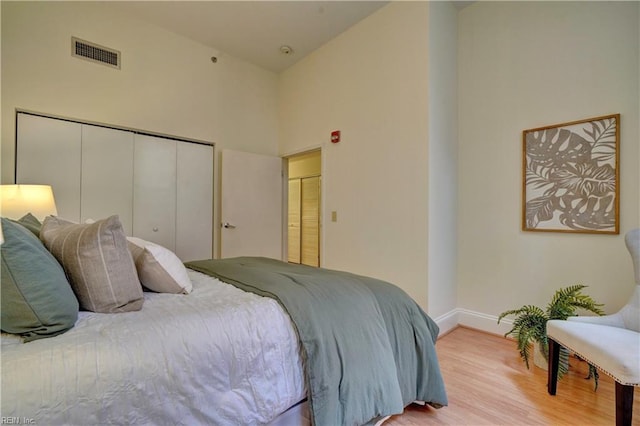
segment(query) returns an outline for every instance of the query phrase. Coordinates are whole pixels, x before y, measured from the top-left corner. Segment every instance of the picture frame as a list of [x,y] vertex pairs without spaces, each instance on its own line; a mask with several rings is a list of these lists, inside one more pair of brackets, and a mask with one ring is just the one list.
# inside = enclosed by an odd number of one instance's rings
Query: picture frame
[[522,190],[522,231],[609,234],[619,234],[620,177],[620,113],[524,130],[522,134],[522,169],[523,173]]

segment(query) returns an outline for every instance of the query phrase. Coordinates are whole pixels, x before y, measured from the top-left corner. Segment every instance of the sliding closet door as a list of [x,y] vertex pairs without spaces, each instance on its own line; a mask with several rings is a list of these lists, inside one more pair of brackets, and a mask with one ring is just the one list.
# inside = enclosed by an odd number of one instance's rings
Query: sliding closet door
[[82,125],[82,168],[81,191],[81,218],[83,222],[88,219],[98,220],[114,214],[118,215],[127,235],[131,235],[133,228],[133,168],[134,134],[131,132],[89,125]]
[[214,146],[205,144],[140,134],[129,131],[18,112],[16,178],[16,183],[47,184],[52,185],[59,216],[75,222],[83,222],[89,219],[98,220],[114,214],[119,215],[126,234],[157,243],[175,252],[183,261],[211,258],[213,253],[213,176]]
[[176,212],[176,141],[169,139],[144,135],[136,134],[134,148],[133,222],[133,235],[146,240],[154,242],[171,250],[175,250]]
[[80,219],[80,201],[81,153],[81,125],[73,122],[19,113],[17,119],[16,184],[44,184],[52,186],[59,216],[77,223]]
[[177,178],[176,231],[176,254],[184,261],[213,258],[213,238],[213,146],[186,142],[177,144]]

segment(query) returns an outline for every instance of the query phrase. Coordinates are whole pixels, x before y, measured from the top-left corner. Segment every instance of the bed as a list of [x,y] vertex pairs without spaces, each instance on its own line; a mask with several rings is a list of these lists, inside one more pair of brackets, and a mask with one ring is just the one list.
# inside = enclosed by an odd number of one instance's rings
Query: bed
[[[373,424],[402,411],[403,407],[417,399],[438,408],[448,403],[434,348],[438,327],[404,292],[388,283],[343,272],[293,265],[266,258],[209,259],[187,263],[187,269],[161,247],[125,236],[115,217],[89,224],[73,224],[48,217],[42,226],[31,218],[15,222],[1,219],[5,241],[2,247],[2,416],[36,424],[261,425],[302,425]],[[114,305],[87,311],[87,296],[75,281],[68,250],[78,249],[94,230],[103,247],[83,250],[102,259],[110,252],[104,242],[113,242],[122,257],[118,262],[133,265],[140,289]],[[13,309],[4,304],[15,295],[4,279],[10,275],[15,282],[22,267],[29,274],[52,259],[35,261],[24,254],[36,250],[40,256],[52,255],[72,288],[46,292],[48,298],[63,296],[46,304],[65,305],[72,293],[79,302],[68,307],[67,326],[61,326],[63,314],[41,316],[35,329],[12,328],[6,317]],[[56,275],[53,262],[46,279]],[[27,303],[39,310],[37,298]],[[156,274],[149,272],[148,256]],[[171,277],[173,288],[162,281]],[[27,283],[21,290],[32,291]]]

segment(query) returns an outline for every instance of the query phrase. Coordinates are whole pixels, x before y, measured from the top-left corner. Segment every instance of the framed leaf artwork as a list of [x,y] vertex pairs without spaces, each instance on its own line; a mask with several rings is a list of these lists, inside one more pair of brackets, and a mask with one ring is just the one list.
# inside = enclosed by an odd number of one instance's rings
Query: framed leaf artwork
[[523,131],[523,173],[522,230],[527,231],[619,234],[619,165],[620,113],[583,120],[537,128]]

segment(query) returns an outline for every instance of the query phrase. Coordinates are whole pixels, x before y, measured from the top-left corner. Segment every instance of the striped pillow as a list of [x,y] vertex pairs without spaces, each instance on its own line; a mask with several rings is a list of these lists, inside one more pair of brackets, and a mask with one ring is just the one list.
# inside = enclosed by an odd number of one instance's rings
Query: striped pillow
[[62,266],[82,309],[102,313],[114,313],[140,310],[143,303],[143,294],[132,257],[128,249],[125,233],[117,215],[90,224],[77,224],[52,216],[46,218],[42,226],[40,237],[46,246]]

